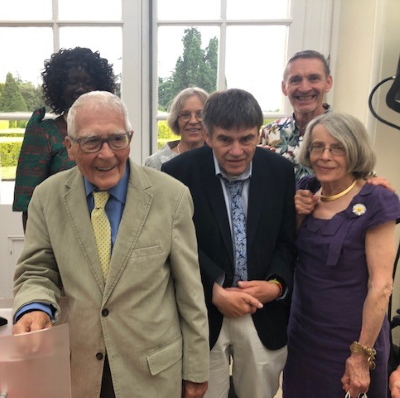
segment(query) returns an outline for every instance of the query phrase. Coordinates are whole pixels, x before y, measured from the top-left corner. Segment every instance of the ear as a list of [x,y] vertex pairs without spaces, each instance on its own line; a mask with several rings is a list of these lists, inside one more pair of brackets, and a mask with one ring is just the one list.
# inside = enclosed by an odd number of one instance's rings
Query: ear
[[332,76],[329,76],[327,79],[327,86],[325,90],[326,94],[327,93],[331,90],[333,84],[333,80]]
[[73,150],[72,141],[70,137],[68,136],[66,136],[64,140],[64,146],[66,147],[68,154],[69,159],[71,160],[75,160],[74,152]]
[[281,84],[281,88],[282,92],[286,97],[288,94],[286,88],[286,86],[285,81],[282,81]]

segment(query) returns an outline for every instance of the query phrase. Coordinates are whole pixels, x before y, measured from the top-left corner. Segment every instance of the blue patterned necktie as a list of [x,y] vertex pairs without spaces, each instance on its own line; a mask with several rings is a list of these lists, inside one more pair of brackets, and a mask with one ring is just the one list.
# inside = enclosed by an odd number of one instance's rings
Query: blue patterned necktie
[[234,247],[235,263],[234,285],[236,286],[238,281],[247,280],[247,247],[246,224],[246,216],[243,207],[241,196],[244,183],[244,180],[240,180],[236,181],[225,181],[226,186],[230,193],[231,205],[231,209],[232,231]]

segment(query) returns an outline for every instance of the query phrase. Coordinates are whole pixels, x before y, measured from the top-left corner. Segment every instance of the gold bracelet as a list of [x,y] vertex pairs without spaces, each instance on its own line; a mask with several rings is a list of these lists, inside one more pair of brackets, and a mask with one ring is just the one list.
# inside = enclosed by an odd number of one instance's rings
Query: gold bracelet
[[359,343],[360,342],[354,341],[350,346],[350,350],[352,354],[358,355],[362,355],[366,356],[367,360],[370,370],[372,370],[376,368],[375,360],[376,350],[372,347],[368,347]]

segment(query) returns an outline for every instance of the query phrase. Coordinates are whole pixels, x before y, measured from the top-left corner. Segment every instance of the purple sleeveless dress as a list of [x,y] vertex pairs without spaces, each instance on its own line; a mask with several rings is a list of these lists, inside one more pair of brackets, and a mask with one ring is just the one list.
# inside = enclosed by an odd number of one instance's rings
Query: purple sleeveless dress
[[[337,214],[330,220],[317,219],[310,215],[303,222],[298,233],[297,244],[299,255],[296,266],[293,297],[288,330],[288,358],[284,371],[283,398],[343,398],[345,394],[341,381],[345,368],[345,362],[350,354],[349,347],[353,341],[358,340],[361,329],[363,306],[367,293],[368,272],[365,251],[366,231],[388,221],[400,219],[400,205],[398,196],[386,189],[365,184],[360,192],[355,196],[347,209]],[[371,382],[367,398],[385,398],[387,393],[387,366],[389,351],[389,325],[386,317],[375,345],[376,354],[376,369],[371,372]],[[308,177],[300,182],[300,189],[309,189],[310,184],[315,186],[315,178]]]

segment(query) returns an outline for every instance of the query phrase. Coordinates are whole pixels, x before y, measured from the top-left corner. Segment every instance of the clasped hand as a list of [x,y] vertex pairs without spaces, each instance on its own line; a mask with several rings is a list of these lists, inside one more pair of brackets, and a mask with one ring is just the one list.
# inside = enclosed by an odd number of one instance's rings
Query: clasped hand
[[262,308],[264,303],[271,301],[277,298],[280,292],[278,286],[270,282],[259,280],[254,280],[252,281],[242,281],[238,282],[238,287],[226,288],[226,289],[215,283],[213,287],[213,303],[223,315],[229,318],[237,318],[249,313],[252,314],[258,309]]

